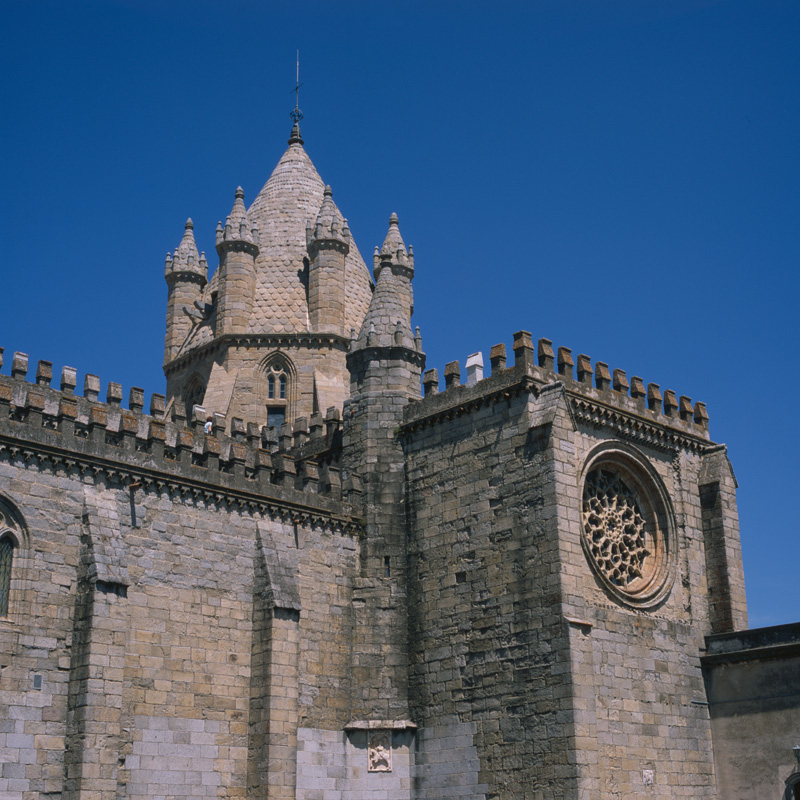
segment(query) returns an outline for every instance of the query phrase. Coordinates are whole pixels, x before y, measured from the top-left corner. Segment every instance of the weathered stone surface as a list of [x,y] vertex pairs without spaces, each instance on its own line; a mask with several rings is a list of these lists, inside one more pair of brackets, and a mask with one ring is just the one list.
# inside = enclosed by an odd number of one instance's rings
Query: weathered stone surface
[[[541,338],[517,331],[509,367],[504,344],[490,348],[491,376],[482,379],[482,353],[471,354],[462,386],[458,360],[444,368],[445,390],[438,391],[438,369],[426,370],[419,329],[412,333],[414,255],[392,214],[384,243],[374,254],[375,290],[345,221],[308,159],[296,124],[286,154],[249,210],[240,189],[216,239],[221,267],[210,281],[189,220],[179,247],[167,259],[166,397],[154,394],[146,416],[143,391],[110,384],[103,404],[98,377],[87,374],[79,397],[77,370],[65,367],[58,392],[44,360],[28,384],[28,356],[17,352],[0,391],[0,795],[24,800],[244,798],[351,800],[690,798],[775,796],[791,776],[787,750],[800,734],[797,721],[797,631],[733,632],[748,625],[733,473],[724,447],[710,442],[705,405],[654,384]],[[769,748],[752,747],[747,727],[726,708],[755,721]]]

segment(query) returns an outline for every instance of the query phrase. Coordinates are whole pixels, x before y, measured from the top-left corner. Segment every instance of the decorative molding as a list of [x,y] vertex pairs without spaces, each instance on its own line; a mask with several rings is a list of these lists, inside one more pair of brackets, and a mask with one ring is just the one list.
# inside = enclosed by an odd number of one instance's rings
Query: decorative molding
[[296,333],[242,334],[236,333],[217,336],[207,342],[179,355],[164,365],[164,372],[167,377],[191,363],[212,354],[221,347],[246,348],[276,346],[291,346],[316,347],[325,346],[347,352],[350,345],[350,337],[329,333],[300,332]]
[[647,420],[577,394],[568,388],[567,392],[572,412],[576,420],[597,428],[607,428],[613,430],[620,438],[648,446],[665,453],[672,453],[677,449],[683,449],[696,453],[702,453],[714,445],[707,440]]
[[55,471],[61,469],[67,472],[75,470],[82,476],[102,477],[110,484],[117,484],[120,489],[137,487],[139,483],[143,489],[169,495],[172,499],[199,500],[220,507],[234,508],[278,521],[329,529],[333,532],[359,536],[364,534],[363,520],[352,515],[340,514],[321,508],[315,508],[278,497],[266,497],[262,494],[224,486],[220,484],[166,473],[133,464],[113,461],[99,456],[88,455],[33,442],[21,443],[0,433],[0,457],[4,456],[10,460],[19,459],[27,466],[49,467]]

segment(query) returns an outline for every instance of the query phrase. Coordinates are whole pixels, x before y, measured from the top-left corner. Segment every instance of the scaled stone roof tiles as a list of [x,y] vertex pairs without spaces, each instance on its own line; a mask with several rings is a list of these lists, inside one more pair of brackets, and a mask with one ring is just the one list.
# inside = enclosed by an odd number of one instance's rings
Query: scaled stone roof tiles
[[[302,145],[294,141],[287,149],[244,217],[244,209],[238,190],[230,222],[238,224],[240,216],[245,218],[249,226],[257,226],[260,252],[256,259],[256,279],[255,294],[249,328],[249,333],[302,333],[310,331],[307,298],[307,280],[306,222],[315,222],[323,203],[324,184]],[[345,263],[345,330],[360,330],[372,296],[372,279],[353,239]],[[214,339],[213,318],[196,324],[180,352],[185,353]],[[218,284],[216,271],[203,292],[204,301],[209,304]],[[333,203],[337,217],[342,217]]]

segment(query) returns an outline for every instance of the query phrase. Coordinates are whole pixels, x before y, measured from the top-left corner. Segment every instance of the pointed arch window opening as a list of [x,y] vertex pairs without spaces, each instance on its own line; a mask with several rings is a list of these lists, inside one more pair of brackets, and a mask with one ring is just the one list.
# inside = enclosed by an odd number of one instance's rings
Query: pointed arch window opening
[[203,404],[205,392],[205,385],[199,377],[193,376],[187,385],[183,395],[186,415],[186,419],[191,421],[192,417],[192,411],[194,406]]
[[5,532],[0,537],[0,617],[4,617],[8,616],[9,610],[12,570],[13,566],[14,550],[16,546],[16,542],[9,532]]
[[288,366],[281,360],[275,360],[266,367],[267,377],[267,426],[279,428],[286,421],[291,400],[292,388]]
[[287,399],[287,378],[285,374],[279,374],[276,382],[276,375],[271,373],[268,377],[268,399],[278,399],[283,400]]

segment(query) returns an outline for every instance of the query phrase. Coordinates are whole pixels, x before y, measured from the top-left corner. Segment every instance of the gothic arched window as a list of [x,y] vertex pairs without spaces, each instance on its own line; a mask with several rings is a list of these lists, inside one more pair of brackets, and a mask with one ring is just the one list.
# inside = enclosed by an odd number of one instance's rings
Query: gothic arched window
[[0,619],[11,619],[20,608],[15,608],[19,595],[20,575],[29,568],[28,560],[30,543],[23,519],[17,510],[5,498],[0,498]]
[[[287,376],[283,373],[278,374],[276,379],[276,374],[272,370],[268,377],[268,399],[278,399],[285,400],[287,397]],[[270,369],[274,370],[274,367]]]
[[292,399],[292,373],[290,364],[282,357],[278,356],[269,361],[265,367],[267,386],[267,426],[272,427],[278,427],[287,420]]
[[5,532],[0,538],[0,617],[8,616],[14,551],[16,544],[15,540],[9,532]]
[[183,394],[186,415],[186,419],[192,421],[192,410],[195,405],[202,405],[205,393],[205,386],[199,376],[194,375],[187,384]]

